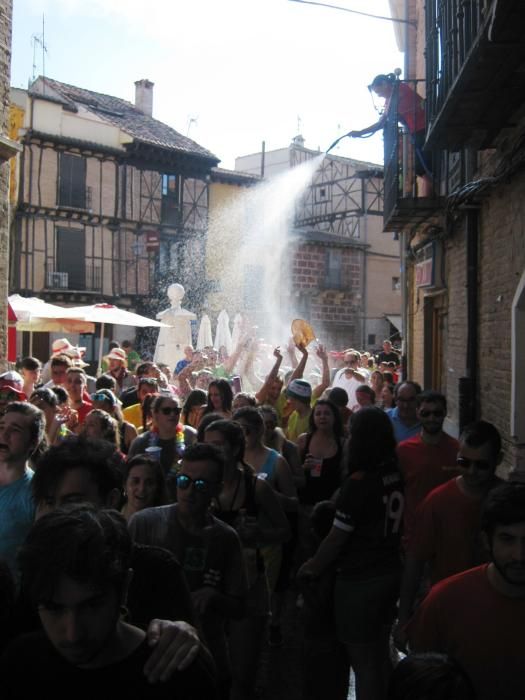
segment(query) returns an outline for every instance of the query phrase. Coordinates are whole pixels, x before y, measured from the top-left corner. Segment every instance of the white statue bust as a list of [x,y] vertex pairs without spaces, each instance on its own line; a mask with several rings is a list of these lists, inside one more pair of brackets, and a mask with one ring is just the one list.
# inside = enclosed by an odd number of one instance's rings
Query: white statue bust
[[180,307],[185,293],[184,287],[176,282],[168,286],[167,293],[171,306],[157,314],[156,318],[169,326],[160,329],[154,357],[155,362],[166,363],[172,370],[180,359],[184,359],[184,348],[192,343],[191,321],[196,320],[196,315]]

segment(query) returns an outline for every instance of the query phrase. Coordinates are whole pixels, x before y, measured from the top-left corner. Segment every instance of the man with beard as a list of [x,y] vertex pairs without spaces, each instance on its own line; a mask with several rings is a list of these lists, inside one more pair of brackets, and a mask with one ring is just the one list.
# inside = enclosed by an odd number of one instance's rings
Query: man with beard
[[402,648],[404,644],[404,626],[409,618],[426,568],[432,585],[448,577],[488,560],[488,553],[481,535],[480,519],[484,502],[490,490],[502,482],[494,475],[501,458],[501,438],[496,428],[488,422],[480,421],[467,426],[460,437],[459,450],[456,461],[459,476],[432,490],[417,509],[413,534],[407,548],[400,596],[399,622],[395,632],[396,643]]
[[416,417],[421,426],[418,434],[398,444],[397,452],[405,486],[405,506],[403,524],[403,544],[407,545],[414,526],[416,509],[430,491],[457,475],[456,461],[459,445],[457,441],[442,430],[447,411],[447,401],[443,394],[433,391],[426,391],[416,396],[417,408]]
[[490,554],[490,562],[448,578],[434,586],[407,627],[412,651],[433,651],[446,653],[456,659],[469,676],[474,686],[478,700],[514,700],[525,697],[525,675],[523,671],[523,631],[525,627],[525,484],[505,483],[494,489],[488,496],[482,513],[481,526]]

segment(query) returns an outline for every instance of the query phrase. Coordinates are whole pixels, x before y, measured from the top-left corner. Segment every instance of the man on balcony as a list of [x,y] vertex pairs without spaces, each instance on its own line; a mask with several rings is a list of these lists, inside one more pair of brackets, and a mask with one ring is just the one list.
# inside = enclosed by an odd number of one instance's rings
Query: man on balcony
[[[428,157],[423,151],[426,129],[426,120],[424,100],[407,82],[400,81],[394,73],[377,75],[368,87],[370,91],[374,91],[378,96],[385,99],[384,109],[379,120],[373,124],[361,130],[350,131],[347,136],[354,137],[368,136],[382,129],[386,126],[388,119],[392,117],[392,110],[397,108],[397,118],[407,129],[411,136],[415,152],[415,174],[422,179],[421,196],[430,196],[432,189],[432,165]],[[397,95],[397,101],[392,98]]]

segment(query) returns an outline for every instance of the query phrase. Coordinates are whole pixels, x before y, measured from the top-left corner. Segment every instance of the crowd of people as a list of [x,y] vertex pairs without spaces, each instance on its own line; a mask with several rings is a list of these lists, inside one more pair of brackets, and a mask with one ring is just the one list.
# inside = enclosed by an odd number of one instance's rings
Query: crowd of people
[[494,424],[481,420],[465,427],[458,440],[445,432],[447,397],[403,377],[399,354],[386,339],[381,352],[335,351],[315,343],[313,351],[291,340],[285,352],[243,339],[229,357],[224,348],[185,349],[185,358],[171,368],[140,357],[130,342],[112,343],[98,378],[88,374],[82,351],[65,339],[56,340],[46,363],[29,356],[0,376],[0,661],[5,698],[24,698],[44,680],[61,696],[67,691],[91,699],[103,683],[121,689],[129,698],[164,697],[245,700],[255,697],[257,672],[264,645],[277,651],[288,643],[283,614],[291,600],[302,623],[301,696],[307,700],[348,698],[350,671],[355,676],[355,700],[507,700],[525,697],[522,633],[525,621],[525,486],[496,475],[502,456],[501,438]]

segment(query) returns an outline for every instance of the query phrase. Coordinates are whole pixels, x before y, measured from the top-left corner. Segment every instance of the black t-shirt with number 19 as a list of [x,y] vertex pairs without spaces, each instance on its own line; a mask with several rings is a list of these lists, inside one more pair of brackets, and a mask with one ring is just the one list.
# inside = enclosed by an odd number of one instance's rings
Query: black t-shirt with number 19
[[382,465],[375,471],[356,471],[347,478],[342,487],[336,503],[336,513],[333,525],[339,529],[348,532],[348,539],[337,563],[338,575],[346,578],[359,579],[371,578],[393,572],[400,568],[400,539],[404,500],[402,478],[396,463],[394,462]]

